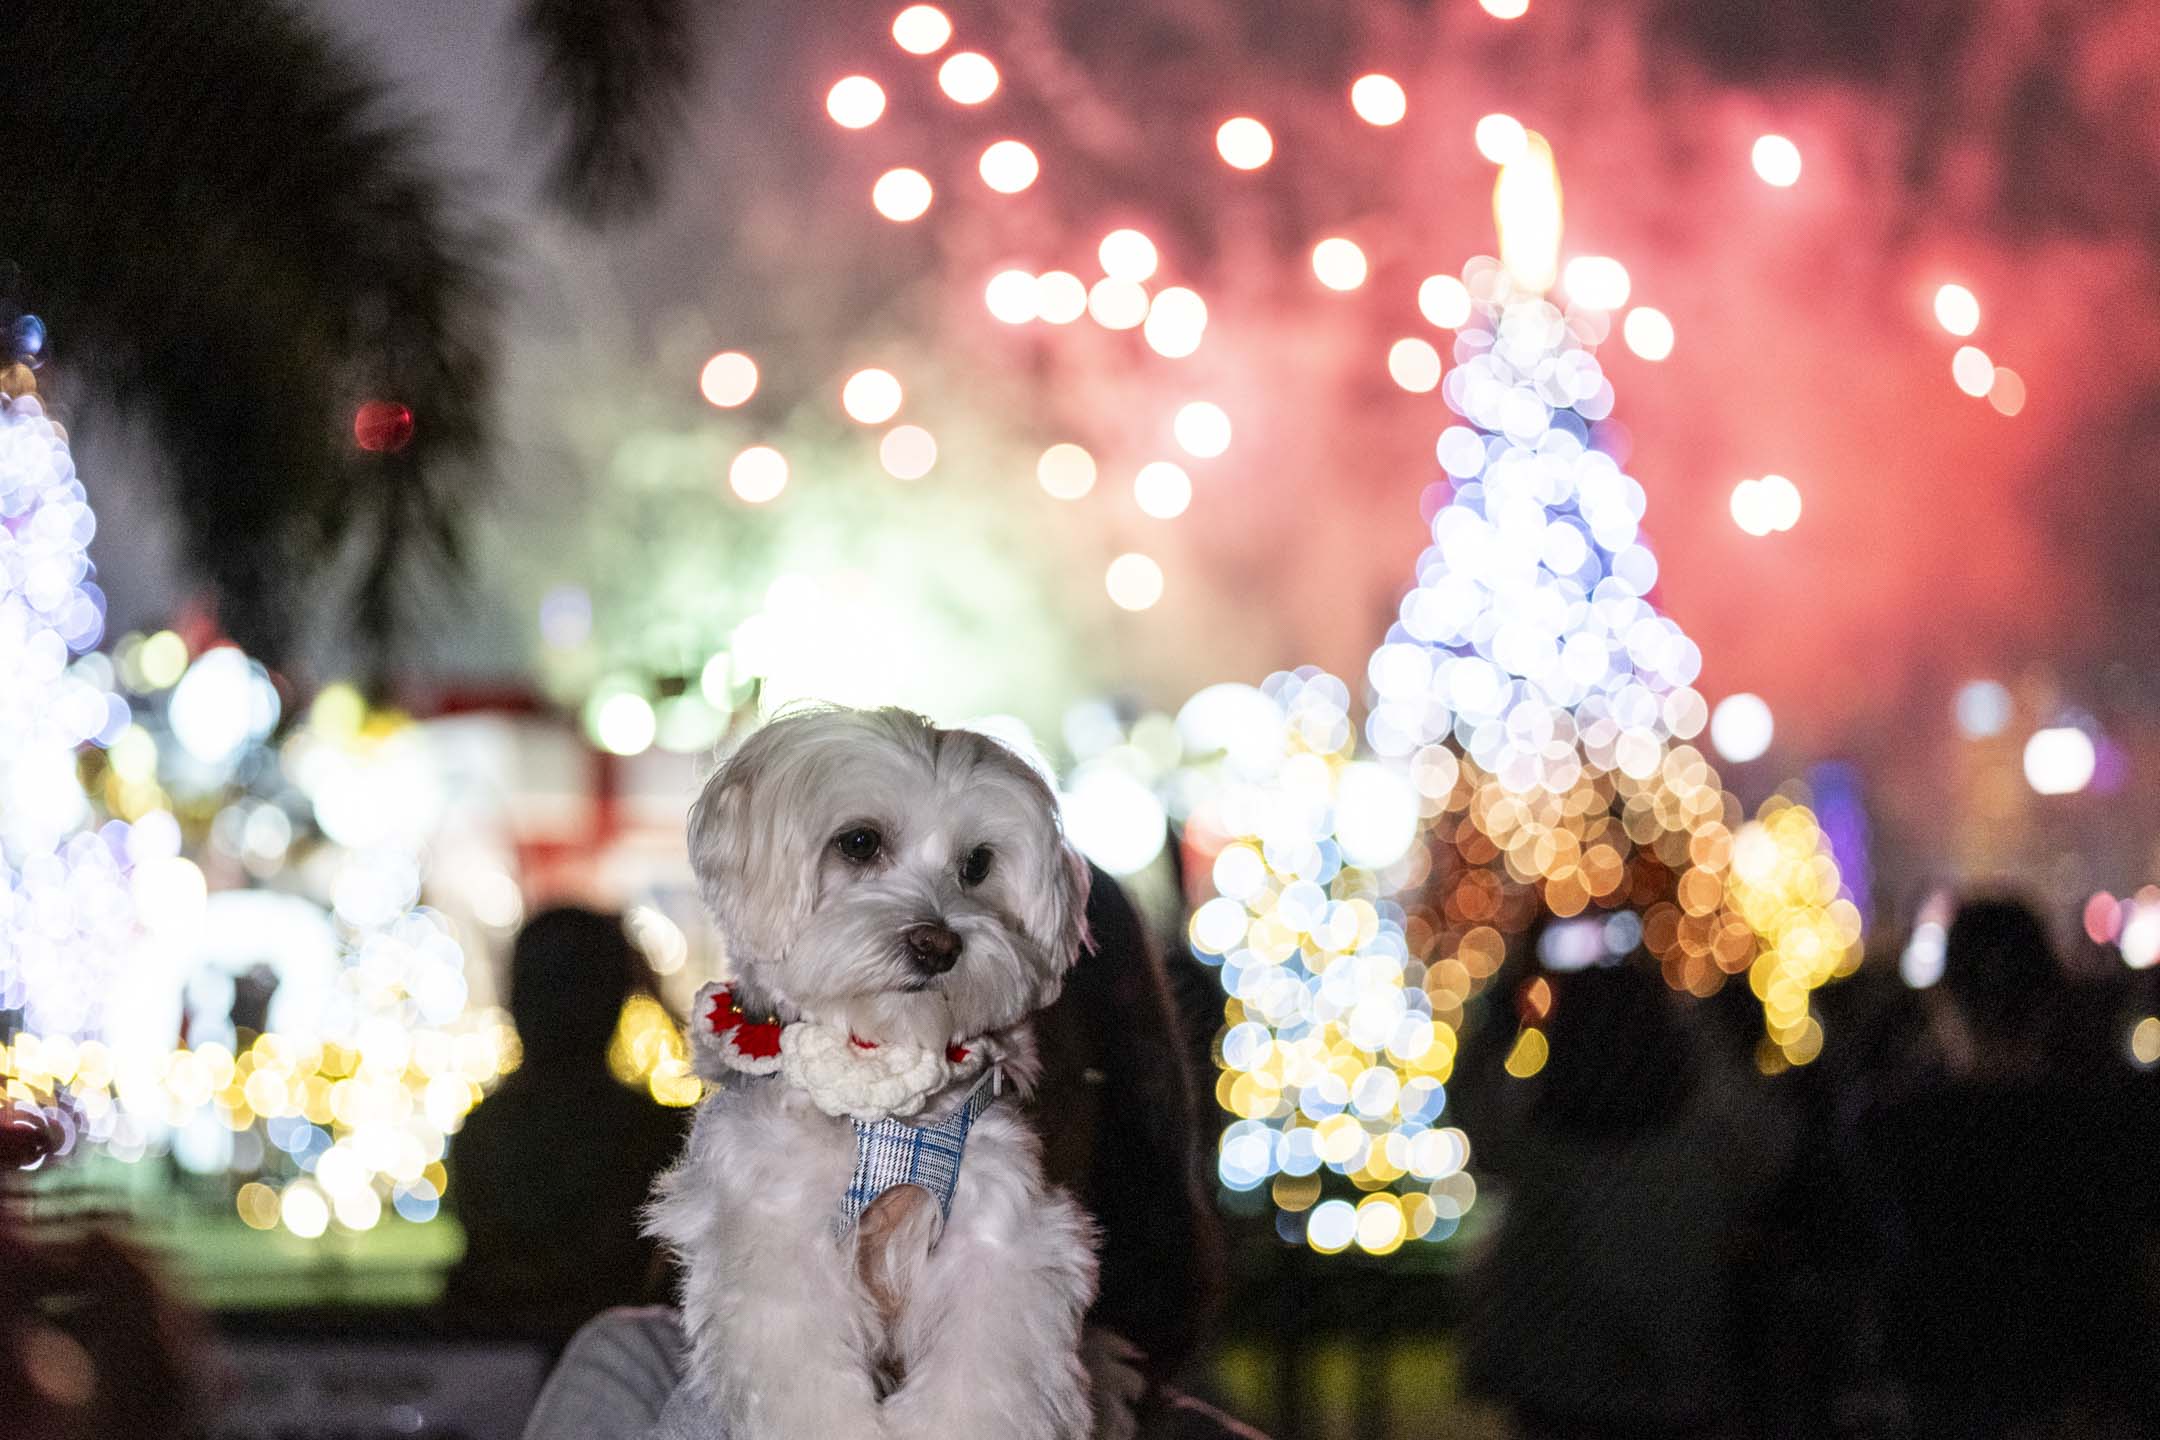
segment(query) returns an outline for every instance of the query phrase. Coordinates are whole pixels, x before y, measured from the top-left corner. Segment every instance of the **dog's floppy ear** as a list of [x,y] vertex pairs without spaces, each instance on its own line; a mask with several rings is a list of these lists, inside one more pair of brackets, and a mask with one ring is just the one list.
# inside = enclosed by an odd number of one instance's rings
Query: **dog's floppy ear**
[[1068,968],[1093,944],[1086,918],[1086,908],[1093,877],[1089,863],[1070,841],[1059,842],[1054,859],[1054,873],[1043,888],[1042,915],[1029,917],[1038,924],[1038,933],[1053,937],[1062,968]]
[[786,723],[782,720],[753,733],[709,778],[688,816],[688,849],[702,897],[725,942],[731,973],[755,983],[757,965],[782,953],[811,906],[815,876],[804,850],[805,842],[780,793],[788,783],[782,763]]

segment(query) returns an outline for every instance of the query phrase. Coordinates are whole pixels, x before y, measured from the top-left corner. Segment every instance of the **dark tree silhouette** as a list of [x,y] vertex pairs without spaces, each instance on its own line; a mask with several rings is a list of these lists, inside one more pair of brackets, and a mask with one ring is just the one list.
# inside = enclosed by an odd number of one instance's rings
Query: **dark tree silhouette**
[[[486,238],[454,214],[447,181],[424,156],[419,127],[393,118],[376,74],[283,1],[27,0],[10,12],[0,116],[10,158],[0,168],[0,256],[19,266],[21,305],[47,320],[64,383],[47,391],[64,413],[109,403],[150,422],[163,453],[187,559],[212,592],[224,628],[271,661],[291,656],[303,610],[315,606],[332,565],[355,572],[351,625],[379,659],[397,625],[401,567],[418,560],[454,561],[486,439],[485,406],[493,369],[494,307]],[[414,420],[404,444],[364,451],[353,428],[358,406],[377,398],[409,407]]]

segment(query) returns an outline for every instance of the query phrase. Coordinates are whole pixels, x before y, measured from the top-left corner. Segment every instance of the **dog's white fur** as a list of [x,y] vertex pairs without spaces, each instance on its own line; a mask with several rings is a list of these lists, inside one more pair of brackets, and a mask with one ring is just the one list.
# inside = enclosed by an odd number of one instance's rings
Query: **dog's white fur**
[[[683,1159],[659,1182],[648,1225],[682,1259],[690,1384],[702,1391],[729,1435],[768,1440],[972,1440],[976,1437],[1077,1440],[1091,1430],[1090,1388],[1080,1355],[1082,1317],[1095,1292],[1094,1227],[1072,1200],[1044,1180],[1038,1143],[1010,1102],[991,1106],[971,1132],[949,1219],[932,1247],[936,1205],[915,1205],[885,1242],[874,1276],[900,1306],[890,1325],[859,1268],[854,1234],[836,1243],[831,1226],[855,1164],[853,1125],[825,1114],[787,1082],[731,1079],[701,1105]],[[1049,786],[1012,752],[975,732],[940,730],[908,712],[819,709],[783,715],[752,734],[710,779],[690,814],[690,853],[703,893],[725,939],[735,992],[746,1011],[843,1027],[866,1039],[941,1048],[953,1042],[987,1043],[1013,1089],[1036,1078],[1027,1018],[1054,999],[1082,941],[1088,871],[1061,836]],[[935,977],[911,961],[902,931],[940,921],[963,940],[957,964]],[[835,839],[857,827],[875,828],[885,843],[875,864],[849,861]],[[962,876],[969,855],[987,844],[990,872],[972,886]],[[964,1080],[926,1112],[944,1113],[970,1085]]]

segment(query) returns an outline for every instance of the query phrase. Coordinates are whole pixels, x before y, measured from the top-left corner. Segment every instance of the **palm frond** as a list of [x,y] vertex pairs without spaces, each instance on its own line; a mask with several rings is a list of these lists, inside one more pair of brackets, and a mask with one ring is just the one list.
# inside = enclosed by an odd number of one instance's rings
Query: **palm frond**
[[[0,254],[21,264],[25,302],[51,324],[60,404],[94,411],[100,398],[136,409],[153,423],[165,454],[188,561],[213,590],[225,628],[267,659],[288,656],[319,581],[342,554],[373,552],[353,614],[378,649],[393,633],[400,565],[447,556],[487,443],[485,405],[493,370],[495,310],[486,239],[454,215],[447,182],[426,159],[418,126],[391,117],[376,75],[281,0],[174,6],[155,0],[26,0],[10,17],[9,84],[0,88],[0,128],[15,158],[0,170]],[[355,406],[372,396],[398,399],[416,413],[411,443],[394,456],[360,452],[351,429]]]
[[697,76],[694,0],[526,0],[517,19],[520,32],[537,56],[545,102],[562,134],[549,176],[552,195],[571,213],[590,222],[637,215],[654,203],[687,95]]

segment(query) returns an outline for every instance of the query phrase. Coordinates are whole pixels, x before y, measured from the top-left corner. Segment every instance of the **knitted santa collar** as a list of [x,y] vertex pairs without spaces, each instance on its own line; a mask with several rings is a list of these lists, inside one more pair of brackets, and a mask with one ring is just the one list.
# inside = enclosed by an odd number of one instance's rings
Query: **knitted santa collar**
[[744,1010],[729,987],[715,984],[700,989],[694,1023],[704,1031],[702,1048],[726,1070],[753,1076],[778,1075],[808,1095],[825,1113],[864,1122],[904,1119],[919,1114],[932,1099],[960,1081],[983,1073],[988,1056],[982,1044],[951,1044],[941,1052],[903,1043],[869,1041],[838,1028],[809,1021],[782,1023],[776,1016],[754,1017]]

